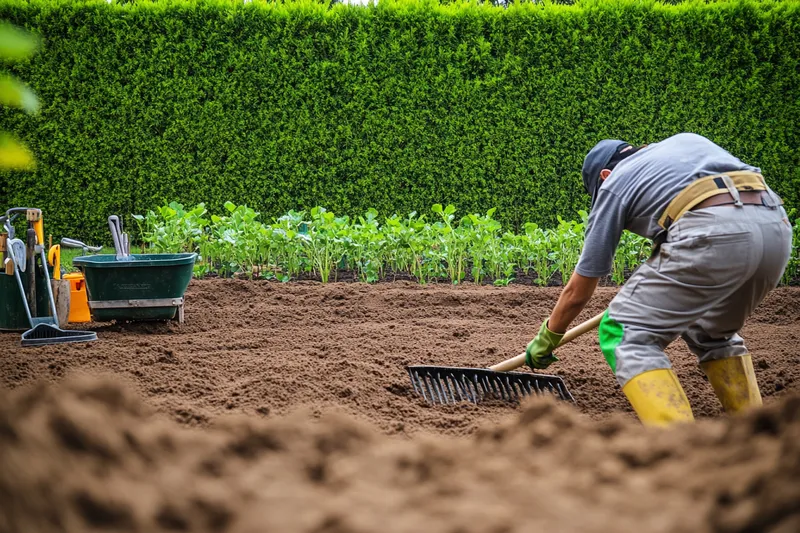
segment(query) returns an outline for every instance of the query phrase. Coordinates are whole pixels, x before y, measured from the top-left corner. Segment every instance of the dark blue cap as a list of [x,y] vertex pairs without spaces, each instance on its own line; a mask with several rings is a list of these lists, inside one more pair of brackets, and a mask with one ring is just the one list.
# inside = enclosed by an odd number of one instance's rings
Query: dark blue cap
[[605,139],[596,144],[588,153],[585,158],[582,169],[582,175],[584,187],[591,197],[591,205],[594,205],[599,189],[602,183],[600,175],[601,170],[606,168],[612,158],[621,145],[628,145],[625,141],[609,139]]

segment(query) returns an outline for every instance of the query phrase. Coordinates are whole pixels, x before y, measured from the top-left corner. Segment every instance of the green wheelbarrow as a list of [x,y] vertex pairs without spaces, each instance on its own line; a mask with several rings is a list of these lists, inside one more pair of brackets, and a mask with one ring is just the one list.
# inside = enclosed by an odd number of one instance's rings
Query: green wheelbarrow
[[197,257],[197,253],[159,254],[125,254],[119,255],[104,254],[78,257],[73,260],[73,265],[79,268],[84,274],[90,312],[93,320],[99,322],[115,320],[134,321],[159,320],[176,320],[182,324],[184,320],[184,294],[192,277],[194,264]]

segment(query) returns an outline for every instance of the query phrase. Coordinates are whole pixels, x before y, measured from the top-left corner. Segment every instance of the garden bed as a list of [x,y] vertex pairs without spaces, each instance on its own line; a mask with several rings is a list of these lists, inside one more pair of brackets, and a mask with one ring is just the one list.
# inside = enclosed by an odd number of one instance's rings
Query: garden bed
[[[0,335],[0,381],[5,386],[16,387],[40,378],[57,379],[71,371],[108,371],[131,380],[151,404],[178,421],[201,425],[226,412],[271,417],[303,406],[316,413],[336,407],[377,426],[386,433],[412,434],[422,431],[457,435],[471,433],[482,423],[492,422],[509,413],[510,407],[465,405],[431,408],[413,395],[404,366],[411,364],[436,364],[458,366],[487,366],[520,353],[554,305],[559,288],[423,285],[408,281],[378,284],[301,282],[286,284],[262,281],[224,280],[194,280],[186,293],[186,323],[97,324],[99,342],[21,350],[17,334]],[[753,354],[760,386],[767,402],[788,391],[800,389],[800,289],[781,288],[772,293],[747,324],[743,333]],[[557,352],[562,360],[550,369],[565,378],[581,412],[598,419],[615,412],[628,412],[628,406],[598,348],[596,334],[589,334]],[[668,350],[697,416],[717,416],[720,411],[711,390],[682,341],[675,342]],[[601,287],[580,320],[602,311],[617,290]]]
[[[555,288],[427,285],[405,282],[379,284],[203,280],[190,283],[185,324],[96,324],[99,342],[21,350],[17,334],[0,334],[0,492],[3,496],[0,529],[15,531],[220,531],[397,532],[630,531],[796,531],[798,526],[800,399],[797,395],[800,363],[800,289],[779,288],[759,307],[744,329],[767,406],[742,418],[719,417],[717,401],[681,342],[668,349],[700,422],[666,432],[643,429],[632,416],[591,334],[558,352],[562,360],[551,369],[564,377],[577,401],[576,406],[535,398],[520,406],[500,404],[429,407],[412,394],[404,368],[409,363],[485,366],[520,352],[559,295]],[[602,287],[584,317],[601,311],[616,291]]]

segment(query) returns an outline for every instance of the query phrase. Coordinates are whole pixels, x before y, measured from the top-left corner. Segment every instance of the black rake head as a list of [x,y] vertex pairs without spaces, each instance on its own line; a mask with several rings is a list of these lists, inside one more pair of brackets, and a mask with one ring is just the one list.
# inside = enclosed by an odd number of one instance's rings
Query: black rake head
[[558,376],[516,372],[500,372],[482,368],[441,367],[435,366],[408,366],[407,370],[416,393],[420,395],[430,404],[453,404],[463,401],[468,401],[476,404],[487,399],[495,399],[513,402],[518,401],[523,397],[535,394],[551,394],[562,400],[575,402],[562,379]]
[[31,329],[22,334],[21,344],[23,347],[40,346],[54,344],[81,342],[88,342],[97,340],[97,336],[95,332],[90,331],[68,330],[64,330],[49,324],[40,323]]

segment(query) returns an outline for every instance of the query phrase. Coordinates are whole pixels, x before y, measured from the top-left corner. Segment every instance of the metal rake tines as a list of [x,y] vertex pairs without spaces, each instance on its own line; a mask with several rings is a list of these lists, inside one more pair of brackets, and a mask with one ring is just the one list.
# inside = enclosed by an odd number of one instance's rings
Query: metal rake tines
[[527,395],[550,393],[563,400],[574,401],[561,378],[556,376],[515,372],[500,372],[478,368],[440,367],[432,366],[411,366],[407,368],[415,392],[423,397],[430,404],[448,404],[463,401],[478,403],[485,399],[497,399],[507,401],[517,401]]

